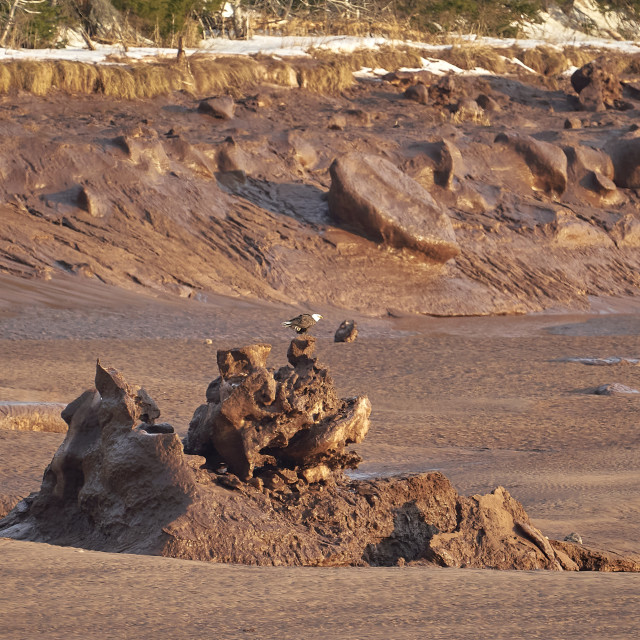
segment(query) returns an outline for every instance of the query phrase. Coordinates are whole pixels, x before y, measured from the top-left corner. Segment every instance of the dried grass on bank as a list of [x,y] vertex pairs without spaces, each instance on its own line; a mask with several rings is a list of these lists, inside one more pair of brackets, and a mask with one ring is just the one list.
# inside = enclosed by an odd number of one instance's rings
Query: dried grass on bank
[[464,70],[472,70],[479,67],[493,73],[502,74],[507,71],[507,64],[502,50],[482,45],[454,45],[450,48],[428,53],[429,57],[443,60]]
[[528,49],[515,48],[511,50],[513,56],[535,71],[545,76],[558,76],[571,67],[580,67],[599,56],[599,51],[586,47],[566,47],[560,48],[549,46],[538,46]]
[[148,98],[180,90],[185,90],[198,96],[214,93],[229,93],[240,90],[266,79],[276,83],[284,78],[291,79],[291,70],[283,70],[284,64],[275,63],[267,65],[246,57],[227,57],[218,60],[203,56],[192,56],[185,64],[172,61],[146,62],[123,65],[114,64],[100,65],[66,61],[11,61],[0,64],[0,93],[4,94],[16,91],[24,91],[38,95],[45,95],[54,90],[72,94],[88,94],[97,93],[117,98],[128,99]]

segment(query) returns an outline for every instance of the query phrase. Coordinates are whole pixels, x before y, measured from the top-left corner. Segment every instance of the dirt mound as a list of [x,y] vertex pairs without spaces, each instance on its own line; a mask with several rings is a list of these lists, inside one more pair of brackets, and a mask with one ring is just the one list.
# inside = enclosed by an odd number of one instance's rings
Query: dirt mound
[[[502,487],[485,496],[461,497],[440,472],[366,481],[349,480],[342,475],[340,464],[320,479],[296,473],[295,482],[265,485],[247,471],[247,483],[223,469],[210,470],[211,457],[184,454],[180,440],[169,425],[157,429],[158,408],[142,387],[131,387],[117,371],[97,364],[95,388],[87,390],[62,412],[70,430],[46,470],[40,491],[21,501],[0,524],[1,536],[111,551],[152,554],[211,561],[269,565],[391,565],[412,562],[448,566],[523,569],[568,569],[639,570],[640,566],[632,560],[589,551],[568,543],[551,544],[532,524],[522,506]],[[270,465],[275,474],[288,478],[293,474],[287,459],[316,461],[320,449],[323,461],[340,460],[349,436],[331,440],[338,443],[337,453],[323,445],[338,424],[333,413],[342,406],[326,384],[315,385],[314,376],[324,377],[300,339],[293,341],[288,357],[293,366],[272,375],[264,366],[269,344],[219,352],[221,378],[208,392],[210,406],[238,427],[247,418],[245,408],[267,410],[264,380],[274,380],[280,404],[263,424],[273,439],[256,444],[259,425],[250,418],[244,444],[241,430],[236,429],[241,465],[253,472],[247,458]],[[297,414],[299,429],[289,442],[301,456],[287,456],[286,433]],[[215,453],[232,468],[236,458],[229,448]],[[309,414],[309,399],[317,409]],[[316,416],[312,425],[304,420]],[[224,398],[232,399],[226,408]]]

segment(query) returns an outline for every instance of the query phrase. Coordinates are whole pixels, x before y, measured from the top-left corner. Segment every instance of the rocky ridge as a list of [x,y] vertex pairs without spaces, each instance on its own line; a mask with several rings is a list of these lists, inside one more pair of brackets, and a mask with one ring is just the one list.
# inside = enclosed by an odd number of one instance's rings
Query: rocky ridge
[[513,569],[639,571],[640,563],[632,559],[586,548],[576,543],[550,541],[533,525],[521,504],[501,486],[488,495],[461,496],[440,472],[360,481],[344,475],[343,469],[357,465],[357,457],[344,446],[363,437],[368,427],[368,401],[363,397],[355,401],[338,399],[328,373],[313,356],[313,339],[294,339],[288,353],[289,364],[275,371],[266,367],[269,344],[217,352],[220,375],[207,389],[207,404],[197,409],[184,445],[168,423],[157,423],[161,412],[142,387],[130,386],[117,370],[97,364],[95,385],[69,404],[61,414],[69,426],[66,438],[45,471],[40,491],[21,501],[0,524],[0,536],[109,551],[152,554],[209,561],[266,565],[377,566],[429,563],[444,566]]

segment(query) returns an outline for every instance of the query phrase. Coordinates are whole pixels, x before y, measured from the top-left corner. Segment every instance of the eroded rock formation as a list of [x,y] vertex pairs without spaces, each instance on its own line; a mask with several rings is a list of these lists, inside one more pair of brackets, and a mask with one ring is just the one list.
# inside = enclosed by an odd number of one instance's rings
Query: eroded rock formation
[[279,479],[289,484],[300,479],[326,479],[334,468],[356,467],[360,459],[354,452],[345,452],[346,445],[362,441],[369,428],[370,403],[365,396],[340,400],[329,372],[319,364],[314,356],[315,337],[307,336],[294,339],[290,345],[287,356],[290,364],[275,371],[266,368],[266,360],[272,347],[265,344],[217,352],[220,376],[210,384],[207,394],[207,402],[196,410],[185,441],[185,451],[190,454],[203,455],[212,468],[224,463],[230,471],[244,481],[258,476],[272,484]]
[[[433,563],[444,566],[511,569],[639,571],[639,561],[585,548],[577,543],[549,541],[531,522],[522,506],[501,486],[486,496],[462,497],[440,472],[363,481],[345,478],[341,469],[354,461],[343,450],[348,441],[362,439],[368,425],[368,402],[338,400],[328,375],[313,356],[312,339],[294,339],[288,353],[289,364],[275,372],[265,367],[270,345],[260,345],[218,352],[220,376],[207,390],[208,403],[196,411],[187,442],[206,456],[185,454],[180,440],[169,424],[156,424],[161,412],[143,388],[130,386],[117,370],[97,365],[95,387],[84,392],[61,412],[69,427],[66,438],[47,467],[40,492],[22,500],[0,524],[0,536],[111,551],[153,554],[209,561],[269,565],[306,565],[311,566],[362,565],[386,566],[410,563]],[[210,469],[215,458],[238,472],[246,481],[227,471]],[[262,482],[268,468],[280,482]],[[317,471],[324,464],[330,473]]]

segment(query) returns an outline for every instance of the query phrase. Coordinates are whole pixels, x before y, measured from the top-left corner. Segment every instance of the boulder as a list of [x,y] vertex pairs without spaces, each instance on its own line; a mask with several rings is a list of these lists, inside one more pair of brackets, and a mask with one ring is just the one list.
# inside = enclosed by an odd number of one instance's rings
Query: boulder
[[197,110],[201,113],[220,119],[229,120],[233,118],[235,113],[235,102],[230,96],[221,96],[202,100],[199,104]]
[[588,173],[598,173],[610,179],[614,178],[614,167],[611,158],[603,151],[589,147],[578,145],[567,145],[562,148],[567,158],[569,171],[573,180],[577,181],[581,179]]
[[429,189],[435,185],[450,190],[462,180],[465,174],[465,165],[460,150],[452,141],[446,138],[437,138],[430,142],[423,142],[410,145],[406,152],[411,156],[405,164],[406,172],[424,187]]
[[[112,140],[113,144],[124,152],[130,161],[143,170],[153,174],[164,174],[170,169],[170,162],[156,131],[145,126],[131,128]],[[87,203],[87,207],[92,206]],[[105,212],[101,210],[101,215]]]
[[578,107],[580,111],[595,112],[602,112],[606,111],[606,106],[604,101],[604,97],[602,89],[599,83],[593,83],[584,88],[578,96]]
[[604,152],[598,149],[577,145],[568,145],[563,147],[568,163],[568,175],[570,183],[588,189],[599,197],[602,203],[613,203],[622,198],[613,180],[614,174],[614,167],[610,157]]
[[299,471],[322,464],[336,470],[356,465],[359,459],[356,455],[344,452],[346,445],[362,441],[369,427],[370,404],[366,397],[339,400],[333,382],[327,370],[321,367],[314,356],[315,338],[306,336],[292,340],[287,355],[290,364],[274,372],[265,368],[270,345],[257,345],[218,352],[217,360],[221,375],[219,381],[211,384],[207,393],[208,402],[197,409],[191,422],[184,445],[187,453],[205,456],[211,467],[225,463],[229,470],[245,482],[255,476],[268,475],[275,469],[286,469],[297,475]]
[[624,137],[611,140],[605,145],[604,150],[610,156],[614,169],[613,180],[618,187],[635,189],[640,187],[640,137],[637,137],[636,133],[632,132]]
[[543,191],[553,194],[560,195],[567,189],[567,159],[561,148],[551,143],[541,141],[523,134],[499,133],[494,142],[507,145],[521,155],[532,173],[535,187]]
[[582,110],[593,111],[602,111],[608,108],[615,108],[622,97],[622,85],[619,78],[620,66],[618,62],[606,56],[602,56],[586,64],[574,72],[571,77],[571,83],[574,89],[579,95],[579,105]]
[[405,98],[425,105],[429,104],[429,91],[427,87],[422,83],[417,83],[408,87],[403,94]]
[[345,342],[349,343],[354,341],[357,337],[358,333],[357,325],[354,320],[344,320],[340,325],[336,331],[334,338],[334,342]]
[[406,248],[421,252],[434,261],[443,263],[459,254],[460,250],[451,221],[443,209],[422,186],[398,169],[389,161],[380,157],[356,152],[352,152],[335,160],[330,168],[332,182],[329,194],[329,209],[332,216],[355,230],[362,232],[376,241],[400,248]]

